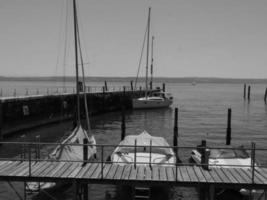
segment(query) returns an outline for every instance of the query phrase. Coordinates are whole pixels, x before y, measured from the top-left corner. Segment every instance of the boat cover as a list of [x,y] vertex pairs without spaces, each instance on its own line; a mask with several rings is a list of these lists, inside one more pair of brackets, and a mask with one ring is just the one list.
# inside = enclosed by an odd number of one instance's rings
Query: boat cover
[[[121,141],[117,148],[115,153],[133,153],[135,150],[134,144],[135,146],[135,139],[137,143],[137,146],[143,146],[141,147],[137,147],[136,150],[138,152],[145,152],[149,153],[150,151],[150,140],[152,143],[151,147],[152,145],[151,152],[153,153],[157,153],[167,155],[174,155],[172,148],[171,148],[167,142],[163,137],[158,137],[152,136],[148,133],[145,131],[138,135],[132,135],[126,136],[124,140]],[[165,147],[169,147],[170,148],[163,148]]]
[[241,148],[239,149],[211,149],[210,154],[210,158],[215,159],[225,159],[229,158],[227,159],[238,158],[249,158],[249,157],[248,153],[243,149]]
[[[49,155],[50,158],[58,160],[72,160],[74,161],[83,160],[83,146],[81,145],[63,145],[66,144],[83,144],[83,139],[86,138],[88,139],[89,143],[93,145],[96,144],[94,137],[89,138],[87,134],[86,130],[83,129],[82,126],[77,126],[70,135],[61,143],[62,144],[57,146],[53,152]],[[96,147],[94,146],[89,146],[88,149],[88,158],[92,157],[96,152]]]

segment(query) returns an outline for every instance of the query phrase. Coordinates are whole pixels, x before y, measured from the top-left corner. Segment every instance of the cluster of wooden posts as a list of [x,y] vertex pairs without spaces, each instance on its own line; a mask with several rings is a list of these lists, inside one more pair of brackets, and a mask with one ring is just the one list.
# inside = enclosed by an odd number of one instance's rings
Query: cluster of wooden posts
[[[244,84],[243,99],[246,100],[246,98],[249,102],[250,101],[251,93],[251,87],[252,86],[248,85],[248,88],[246,84]],[[264,95],[264,99],[263,97],[265,103],[267,103],[267,87],[266,87]]]

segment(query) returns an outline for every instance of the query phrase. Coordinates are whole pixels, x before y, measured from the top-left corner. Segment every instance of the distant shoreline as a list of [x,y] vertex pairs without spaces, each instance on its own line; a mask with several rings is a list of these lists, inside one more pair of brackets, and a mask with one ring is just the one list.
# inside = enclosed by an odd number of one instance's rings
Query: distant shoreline
[[[227,78],[205,77],[176,77],[178,78],[170,77],[157,77],[153,78],[154,82],[167,83],[193,83],[193,82],[197,84],[200,83],[231,83],[244,84],[244,83],[257,84],[255,83],[267,84],[267,79],[259,79],[237,78]],[[46,81],[61,82],[65,81],[67,82],[71,82],[75,80],[75,77],[52,77],[54,76],[48,77],[12,77],[0,76],[0,81]],[[135,81],[136,77],[86,77],[86,81],[99,82],[105,82],[103,81],[112,82],[126,82]],[[141,77],[137,80],[140,82],[144,82],[145,78]]]

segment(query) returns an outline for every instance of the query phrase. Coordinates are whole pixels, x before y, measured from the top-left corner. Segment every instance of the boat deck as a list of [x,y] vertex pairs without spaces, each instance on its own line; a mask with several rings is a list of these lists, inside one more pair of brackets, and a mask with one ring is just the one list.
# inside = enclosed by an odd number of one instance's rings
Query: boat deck
[[163,185],[198,186],[207,186],[212,185],[220,187],[253,188],[267,188],[267,168],[256,167],[253,175],[251,168],[213,168],[209,170],[205,170],[199,166],[190,166],[178,165],[177,167],[173,166],[143,165],[137,165],[136,168],[132,165],[122,165],[107,163],[88,163],[85,165],[79,162],[63,162],[41,161],[34,162],[24,161],[0,161],[0,180],[17,181],[45,181],[56,182],[60,181],[69,182],[77,181],[82,183],[111,184],[130,184]]

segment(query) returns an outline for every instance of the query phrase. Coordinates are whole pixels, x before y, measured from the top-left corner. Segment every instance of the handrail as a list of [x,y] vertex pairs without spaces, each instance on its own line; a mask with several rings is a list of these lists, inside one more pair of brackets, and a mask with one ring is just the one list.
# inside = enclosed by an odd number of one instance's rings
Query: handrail
[[[178,149],[184,148],[185,149],[196,149],[196,147],[189,147],[185,146],[181,147],[167,146],[152,146],[152,142],[148,145],[137,145],[136,139],[134,145],[124,145],[102,144],[93,145],[100,148],[100,159],[96,160],[87,160],[88,154],[84,153],[85,157],[78,160],[68,160],[60,159],[62,160],[57,160],[53,158],[40,158],[40,145],[52,145],[71,146],[80,146],[84,151],[88,151],[88,147],[92,145],[88,144],[72,144],[64,143],[66,144],[58,143],[53,143],[31,142],[0,142],[0,144],[17,144],[23,146],[23,150],[21,153],[21,155],[16,158],[0,158],[0,161],[25,161],[29,162],[29,176],[32,176],[32,165],[33,163],[45,161],[50,162],[76,162],[83,163],[83,167],[88,163],[97,163],[101,164],[101,177],[103,180],[104,176],[103,171],[106,164],[110,164],[111,161],[107,161],[104,157],[105,148],[114,147],[129,147],[133,148],[134,157],[134,161],[130,161],[126,163],[132,165],[133,165],[135,169],[137,165],[146,165],[150,167],[154,165],[175,167],[176,178],[177,180],[178,166],[194,166],[197,164],[191,163],[153,163],[151,160],[151,155],[153,151],[153,148],[161,148],[174,149],[174,153]],[[267,151],[267,149],[263,148],[257,149],[255,143],[252,143],[252,146],[249,148],[237,148],[229,147],[225,148],[221,147],[198,147],[198,148],[207,150],[212,149],[236,149],[249,150],[251,154],[251,164],[249,165],[212,164],[210,163],[198,163],[197,166],[201,166],[205,170],[210,170],[214,167],[233,167],[247,169],[251,169],[251,183],[254,184],[255,170],[257,171],[259,167],[267,167],[267,165],[256,165],[256,151],[261,150]],[[138,152],[137,149],[141,147],[149,147],[149,161],[147,162],[138,162],[137,157]],[[114,164],[120,164],[124,165],[126,162],[112,162]],[[34,152],[36,154],[34,158],[34,156]],[[173,154],[174,158],[176,156]],[[25,156],[28,155],[28,158]],[[34,149],[35,151],[31,151]]]

